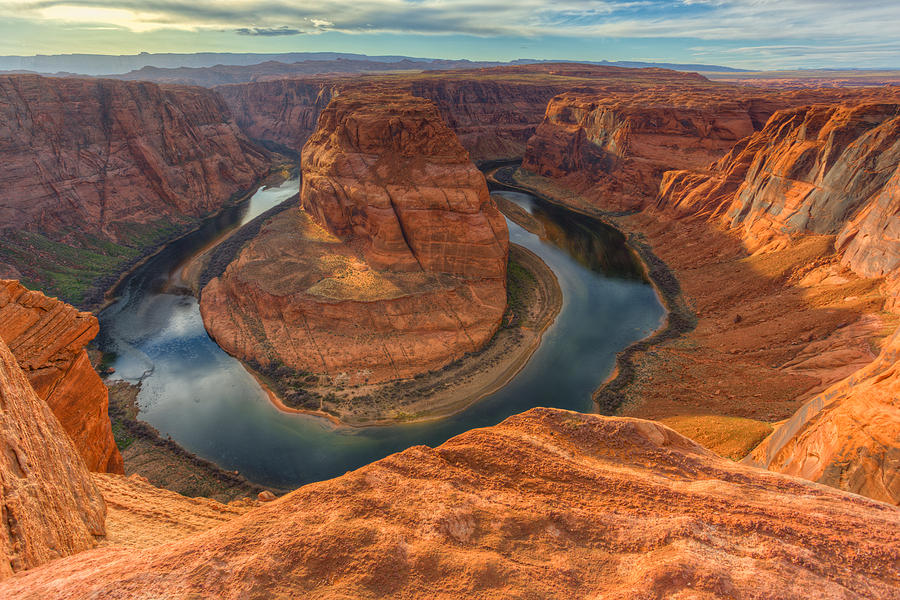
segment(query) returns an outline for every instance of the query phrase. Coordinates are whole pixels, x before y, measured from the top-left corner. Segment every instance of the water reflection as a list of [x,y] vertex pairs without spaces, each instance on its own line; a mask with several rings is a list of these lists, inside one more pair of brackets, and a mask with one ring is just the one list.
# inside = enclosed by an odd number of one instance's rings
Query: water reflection
[[[491,425],[534,406],[552,406],[582,411],[591,411],[591,392],[611,371],[616,353],[628,344],[648,334],[660,324],[664,312],[652,288],[640,279],[640,272],[618,233],[593,221],[543,203],[525,194],[498,191],[496,195],[516,204],[541,224],[543,239],[510,221],[510,239],[538,254],[558,276],[565,301],[555,324],[545,333],[544,342],[520,374],[507,386],[456,416],[436,422],[360,429],[336,429],[323,419],[277,412],[255,381],[237,361],[222,351],[205,333],[195,298],[163,291],[175,266],[225,230],[247,220],[243,212],[213,224],[211,229],[166,250],[126,281],[119,301],[101,314],[101,346],[117,353],[116,376],[143,383],[139,399],[142,418],[196,454],[263,484],[287,488],[334,476],[415,444],[436,445],[470,428]],[[255,195],[269,200],[254,205],[260,214],[275,201],[297,192],[296,182]]]

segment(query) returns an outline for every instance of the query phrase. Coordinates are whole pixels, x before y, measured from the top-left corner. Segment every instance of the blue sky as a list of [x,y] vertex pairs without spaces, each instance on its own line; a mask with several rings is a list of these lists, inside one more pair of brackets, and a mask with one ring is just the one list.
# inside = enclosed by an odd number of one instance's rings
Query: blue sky
[[225,51],[247,52],[331,51],[508,61],[517,58],[637,60],[717,64],[762,69],[835,67],[900,68],[900,0],[563,0],[555,2],[532,0],[0,0],[0,54],[105,53]]

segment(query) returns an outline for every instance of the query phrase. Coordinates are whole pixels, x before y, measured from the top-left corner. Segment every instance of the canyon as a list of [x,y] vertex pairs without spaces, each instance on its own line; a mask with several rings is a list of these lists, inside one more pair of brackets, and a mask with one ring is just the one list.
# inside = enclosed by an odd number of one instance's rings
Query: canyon
[[[548,105],[548,116],[532,140],[517,181],[581,211],[604,216],[654,252],[676,275],[692,324],[683,328],[682,335],[637,353],[630,359],[634,373],[627,385],[598,391],[598,401],[631,416],[659,419],[687,432],[703,421],[711,448],[745,434],[744,452],[751,450],[765,429],[758,423],[789,419],[748,460],[897,504],[895,449],[900,431],[896,402],[886,399],[864,410],[868,424],[861,431],[850,415],[861,415],[852,398],[865,394],[851,390],[871,379],[862,368],[876,369],[885,376],[880,385],[889,387],[891,346],[887,339],[897,325],[895,284],[898,154],[896,88],[790,92],[789,101],[814,99],[821,102],[775,111],[764,126],[740,139],[717,159],[703,164],[700,150],[691,158],[692,144],[683,142],[664,159],[654,158],[644,147],[658,149],[658,128],[647,125],[641,140],[641,119],[655,113],[652,99],[647,113],[632,107],[632,116],[615,120],[606,99],[562,94]],[[720,148],[724,140],[708,114],[705,134],[689,138],[701,149]],[[720,104],[715,116],[725,119],[728,106]],[[686,166],[674,171],[660,167],[680,163]],[[882,349],[888,356],[871,363]],[[786,100],[778,91],[772,103]],[[734,122],[750,124],[746,115]]]
[[265,151],[251,143],[238,128],[220,96],[206,89],[155,85],[151,83],[40,77],[32,75],[0,76],[0,120],[3,124],[0,152],[5,167],[0,179],[0,276],[22,280],[31,288],[40,289],[76,304],[97,304],[118,275],[154,247],[186,229],[248,190],[269,168],[271,159]]
[[473,160],[480,161],[522,157],[527,142],[543,118],[548,101],[556,95],[574,89],[588,90],[605,94],[642,92],[660,87],[733,89],[726,84],[714,84],[692,73],[682,73],[661,69],[637,69],[579,64],[555,63],[411,74],[346,77],[338,75],[280,79],[214,87],[228,104],[238,124],[252,138],[286,151],[298,151],[314,131],[318,115],[332,97],[341,92],[373,93],[386,92],[404,92],[433,101],[446,122],[457,135]]
[[[641,258],[670,315],[659,331],[620,354],[617,371],[593,395],[603,416],[539,407],[431,446],[416,445],[333,479],[305,485],[275,500],[267,493],[226,503],[159,490],[139,475],[125,477],[109,424],[106,390],[83,349],[98,334],[96,317],[9,280],[0,280],[0,504],[0,597],[129,598],[165,592],[171,598],[588,597],[798,598],[894,598],[900,583],[900,465],[898,225],[900,169],[900,88],[759,89],[711,82],[698,75],[651,69],[543,64],[438,73],[281,79],[203,89],[142,83],[0,77],[17,146],[0,150],[13,167],[0,189],[14,190],[29,202],[0,198],[0,222],[21,224],[1,237],[0,274],[57,287],[60,281],[20,260],[26,250],[69,269],[72,248],[124,259],[95,271],[100,282],[164,238],[136,236],[137,227],[176,233],[232,201],[270,169],[274,153],[302,153],[300,196],[261,216],[251,236],[232,245],[228,261],[203,263],[199,309],[210,336],[280,394],[282,407],[359,425],[410,416],[370,403],[374,389],[464,361],[507,332],[509,271],[538,259],[510,242],[507,225],[474,161],[524,156],[520,167],[503,166],[488,177],[616,227]],[[59,122],[33,116],[38,96],[61,115],[85,113],[67,138]],[[503,211],[546,238],[551,226],[506,198]],[[15,147],[34,148],[34,156],[17,156]],[[28,160],[45,167],[27,177]],[[83,286],[73,298],[97,295]]]
[[485,181],[431,102],[404,94],[384,94],[376,97],[341,94],[321,113],[318,130],[303,147],[301,207],[285,211],[265,223],[258,234],[217,277],[208,282],[201,293],[201,311],[208,331],[225,350],[268,373],[282,366],[311,380],[354,386],[379,384],[435,371],[483,347],[496,334],[506,307],[506,265],[509,251],[506,223],[490,199]]

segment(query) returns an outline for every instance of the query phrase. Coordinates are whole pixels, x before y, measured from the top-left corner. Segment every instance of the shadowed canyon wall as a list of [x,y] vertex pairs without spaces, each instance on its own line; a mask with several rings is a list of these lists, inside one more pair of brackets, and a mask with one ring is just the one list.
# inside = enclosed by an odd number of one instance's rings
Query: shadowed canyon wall
[[4,165],[0,178],[0,276],[22,279],[31,285],[75,303],[98,300],[97,292],[110,283],[113,275],[141,255],[143,251],[178,232],[252,186],[268,169],[269,158],[238,130],[222,97],[207,89],[106,80],[59,79],[28,75],[0,76],[0,157]]
[[114,441],[108,414],[108,391],[88,359],[85,347],[97,334],[99,329],[96,317],[36,291],[29,291],[16,281],[0,280],[0,337],[10,349],[39,397],[47,403],[72,441],[89,469],[93,471],[123,473],[123,461]]
[[572,89],[590,89],[598,93],[631,92],[658,85],[717,87],[698,75],[659,69],[635,69],[559,63],[400,75],[363,77],[328,76],[256,82],[216,87],[229,105],[242,129],[255,139],[273,142],[282,148],[299,150],[313,132],[318,114],[332,97],[341,92],[407,92],[434,102],[473,160],[509,159],[522,156],[527,141],[541,121],[548,101],[556,95]]
[[403,94],[362,95],[342,94],[332,101],[319,119],[319,128],[303,149],[301,209],[288,210],[268,222],[220,277],[212,280],[202,291],[201,308],[208,332],[230,353],[265,367],[278,364],[351,384],[383,382],[437,369],[483,346],[497,330],[506,305],[506,270],[508,235],[504,219],[491,200],[483,177],[431,102]]

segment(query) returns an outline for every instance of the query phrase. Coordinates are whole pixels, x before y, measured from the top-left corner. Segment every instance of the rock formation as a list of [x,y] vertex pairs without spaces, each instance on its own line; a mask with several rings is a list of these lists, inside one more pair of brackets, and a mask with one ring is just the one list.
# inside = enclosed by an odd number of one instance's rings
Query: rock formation
[[239,131],[221,97],[202,88],[169,87],[139,82],[49,78],[32,75],[8,75],[0,77],[0,120],[3,124],[0,153],[4,168],[0,178],[0,274],[14,275],[68,300],[80,303],[95,279],[114,273],[135,256],[251,187],[268,168],[268,157]]
[[509,159],[522,156],[527,141],[541,122],[548,101],[556,95],[576,88],[608,94],[614,91],[629,93],[650,86],[711,86],[699,75],[659,69],[636,69],[578,64],[554,63],[413,74],[381,75],[374,77],[323,76],[255,82],[217,87],[233,112],[238,123],[247,134],[255,139],[274,143],[281,148],[299,150],[315,129],[317,115],[337,92],[378,93],[407,92],[434,102],[473,160]]
[[305,210],[288,211],[270,220],[223,273],[204,288],[200,307],[209,333],[230,353],[268,368],[279,365],[352,384],[384,382],[434,370],[482,347],[498,329],[506,304],[506,269],[508,238],[505,221],[491,201],[483,178],[431,102],[405,95],[356,96],[344,94],[334,99],[320,117],[318,130],[303,149],[301,202]]
[[[859,102],[867,99],[879,101],[900,99],[900,89],[850,90],[835,89],[764,93],[747,88],[734,88],[707,82],[666,80],[661,77],[656,86],[647,81],[639,92],[610,89],[602,93],[584,91],[561,94],[550,101],[543,121],[529,141],[523,164],[524,169],[555,180],[561,185],[581,193],[596,207],[609,211],[636,210],[651,204],[665,171],[682,170],[705,172],[707,165],[723,157],[736,142],[761,129],[775,111],[817,102]],[[682,181],[690,189],[690,182]]]
[[809,401],[792,417],[780,426],[746,458],[746,462],[779,472],[801,477],[895,504],[900,504],[900,362],[900,330],[893,336],[876,360]]
[[[900,104],[856,102],[833,105],[813,105],[776,112],[761,131],[741,141],[706,172],[676,171],[666,173],[661,186],[657,208],[667,215],[711,223],[741,240],[746,249],[761,258],[779,253],[799,254],[817,235],[828,248],[810,259],[796,278],[796,287],[804,290],[804,304],[815,302],[812,287],[833,287],[830,313],[843,312],[843,326],[857,319],[878,322],[880,303],[867,307],[862,316],[853,314],[864,289],[834,297],[839,287],[852,282],[851,273],[841,273],[837,263],[865,278],[886,278],[887,307],[896,308],[900,246],[897,235],[900,164]],[[794,371],[803,364],[846,377],[811,399],[751,454],[755,463],[890,502],[900,502],[900,480],[898,476],[900,433],[894,366],[897,356],[896,334],[877,360],[850,376],[835,355],[826,360],[820,354],[833,343],[820,339],[818,351],[806,351],[783,364]]]
[[0,444],[3,450],[0,459],[0,507],[3,525],[0,529],[0,579],[58,558],[90,548],[96,544],[96,538],[104,534],[105,505],[83,462],[47,404],[37,396],[5,343],[0,339]]
[[98,323],[96,317],[41,293],[28,290],[16,281],[0,280],[0,337],[9,347],[39,397],[47,403],[72,441],[88,468],[93,471],[123,473],[123,461],[113,438],[108,411],[108,391],[89,361],[85,347],[98,333]]
[[164,589],[170,598],[240,598],[305,596],[321,598],[460,597],[503,598],[536,595],[545,598],[733,597],[787,599],[815,595],[821,598],[894,598],[900,579],[895,566],[900,558],[900,513],[897,508],[798,479],[737,464],[718,457],[658,423],[536,408],[494,427],[467,432],[434,449],[419,445],[330,481],[311,484],[205,532],[138,552],[128,548],[98,548],[0,583],[3,598],[133,598]]

